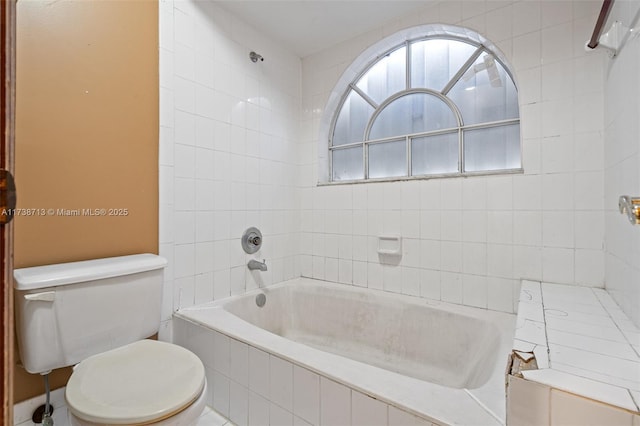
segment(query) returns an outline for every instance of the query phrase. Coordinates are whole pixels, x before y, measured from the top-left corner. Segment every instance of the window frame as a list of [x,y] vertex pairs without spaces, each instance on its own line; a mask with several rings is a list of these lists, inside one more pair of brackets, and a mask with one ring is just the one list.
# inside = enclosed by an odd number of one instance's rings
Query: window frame
[[[352,78],[343,91],[336,108],[332,112],[328,136],[328,180],[323,183],[332,184],[355,183],[457,177],[523,173],[522,133],[519,137],[520,168],[473,171],[465,171],[465,146],[464,131],[520,124],[520,108],[518,104],[518,117],[474,124],[465,124],[459,108],[447,95],[483,53],[491,55],[502,67],[518,93],[517,83],[510,68],[499,51],[487,41],[477,41],[470,38],[439,32],[431,34],[407,38],[378,54]],[[397,99],[414,93],[421,93],[437,97],[445,103],[454,113],[458,126],[449,128],[401,135],[393,135],[385,138],[369,139],[371,129],[376,119],[384,109]],[[426,40],[447,40],[463,42],[476,48],[473,52],[450,79],[441,91],[423,87],[411,87],[411,45]],[[458,168],[456,172],[413,175],[412,170],[411,141],[415,138],[454,133],[458,133]],[[379,104],[357,86],[358,81],[385,57],[404,47],[405,49],[405,89],[391,94]],[[333,142],[336,124],[346,100],[353,90],[374,109],[366,125],[362,141],[336,145]],[[369,145],[404,140],[406,153],[406,175],[374,178],[369,178]],[[334,180],[333,169],[333,151],[362,146],[362,168],[363,178],[356,179]],[[460,28],[466,32],[471,30]]]

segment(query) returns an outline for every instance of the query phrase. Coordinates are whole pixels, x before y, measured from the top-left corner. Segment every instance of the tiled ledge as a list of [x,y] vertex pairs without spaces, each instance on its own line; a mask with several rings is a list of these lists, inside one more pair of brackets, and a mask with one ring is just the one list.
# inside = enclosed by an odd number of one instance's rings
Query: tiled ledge
[[601,289],[523,281],[520,295],[514,345],[514,350],[525,352],[534,351],[539,369],[521,371],[524,379],[627,410],[635,414],[640,414],[640,330],[626,316],[605,290]]

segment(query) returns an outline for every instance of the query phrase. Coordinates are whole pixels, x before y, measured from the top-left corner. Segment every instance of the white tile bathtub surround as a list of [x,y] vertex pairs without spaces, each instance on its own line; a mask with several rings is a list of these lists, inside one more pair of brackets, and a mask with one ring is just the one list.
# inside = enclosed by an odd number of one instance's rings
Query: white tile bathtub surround
[[[590,34],[601,5],[601,1],[549,2],[481,2],[469,8],[469,2],[446,1],[359,37],[302,59],[301,165],[313,171],[301,174],[301,222],[303,238],[319,243],[312,252],[301,254],[302,275],[350,283],[346,262],[352,261],[352,284],[401,292],[416,292],[384,281],[393,271],[381,268],[378,256],[363,256],[355,239],[372,238],[382,233],[399,233],[408,245],[398,268],[420,268],[421,296],[514,313],[521,278],[599,287],[605,285],[605,268],[617,261],[604,258],[605,189],[604,164],[604,88],[606,52],[584,52],[583,45]],[[501,49],[514,68],[519,89],[524,173],[516,175],[424,180],[404,182],[317,186],[319,156],[326,156],[324,141],[317,140],[320,128],[326,121],[325,105],[339,77],[364,48],[403,28],[428,23],[467,25],[487,36]],[[351,238],[352,250],[327,250],[326,241]],[[630,265],[638,264],[628,256],[622,259]],[[626,273],[626,282],[640,282]],[[413,273],[403,270],[401,277]]]
[[[220,307],[233,301],[220,301],[180,311],[175,322],[195,321],[206,328],[219,330],[207,339],[220,342],[222,350],[214,348],[213,365],[218,365],[218,358],[228,359],[232,340],[239,339],[256,346],[256,352],[249,350],[249,390],[254,391],[253,377],[256,369],[251,363],[254,358],[262,369],[266,365],[265,354],[269,360],[269,400],[273,403],[302,420],[308,421],[325,412],[322,404],[318,408],[309,403],[324,394],[325,383],[316,384],[316,375],[320,374],[370,395],[376,395],[386,403],[410,410],[415,414],[440,419],[459,417],[455,422],[469,423],[470,419],[482,419],[483,423],[492,424],[495,418],[504,417],[504,400],[502,396],[504,360],[500,357],[492,363],[495,376],[485,384],[470,391],[443,387],[412,379],[406,382],[404,377],[342,357],[319,351],[307,346],[292,342],[251,325]],[[506,329],[513,327],[510,316],[501,313],[476,310],[459,306],[451,305],[446,308],[479,316],[495,322],[502,334],[509,334],[500,338],[504,353],[509,350],[512,332]],[[283,291],[296,291],[313,288],[323,292],[325,287],[337,292],[353,292],[340,285],[327,283],[318,284],[308,279],[298,279],[284,285],[279,285],[269,290],[273,306],[277,306]],[[221,384],[213,393],[214,409],[227,414],[231,405],[229,394],[232,380],[228,374],[222,374],[214,368],[213,374]],[[398,295],[386,295],[385,299],[403,300],[408,304],[410,298]],[[309,389],[301,394],[295,386],[301,387],[303,383],[310,383]],[[249,295],[247,300],[252,305],[254,295]],[[262,370],[262,382],[266,381],[266,374]],[[426,400],[421,397],[425,393],[431,396]],[[428,302],[445,307],[441,302]],[[305,296],[305,300],[313,300],[317,298]],[[350,406],[344,403],[338,406],[345,408]],[[288,310],[277,309],[277,312],[290,312]],[[224,336],[221,332],[228,333],[232,338]],[[180,331],[184,327],[178,326],[175,330]],[[423,303],[411,299],[411,303]],[[459,406],[465,407],[461,414]]]
[[[637,167],[640,162],[640,131],[638,124],[640,117],[640,105],[637,100],[640,92],[640,61],[637,53],[640,48],[640,38],[631,38],[614,59],[606,59],[605,74],[604,107],[604,134],[605,140],[604,161],[605,223],[606,249],[605,269],[607,289],[612,296],[636,326],[640,327],[640,265],[638,261],[640,252],[640,228],[631,226],[624,216],[620,215],[617,210],[617,200],[620,195],[638,196],[640,192],[640,175]],[[609,18],[610,22],[619,21],[628,27],[640,11],[640,6],[637,2],[624,1],[615,3]]]
[[[165,272],[163,320],[168,322],[174,310],[244,292],[248,289],[285,280],[299,275],[298,249],[299,217],[297,181],[298,171],[297,151],[300,89],[300,60],[213,3],[188,0],[167,0],[159,3],[160,47],[160,254],[169,259],[169,267]],[[264,248],[253,256],[245,255],[240,246],[241,233],[249,226],[259,226],[264,236]],[[251,258],[265,259],[270,271],[260,274],[245,273],[245,264]],[[264,56],[266,61],[256,64],[247,57],[252,49]]]
[[[604,403],[601,409],[603,413],[610,411],[624,414],[630,420],[630,413],[640,414],[640,407],[633,395],[640,391],[640,354],[633,348],[634,340],[629,340],[639,331],[605,290],[599,289],[525,281],[522,285],[514,345],[514,349],[524,351],[534,350],[540,369],[521,372],[526,380],[536,382],[552,388],[551,402],[553,407],[553,393],[559,390]],[[565,408],[551,408],[551,424],[561,422],[569,402],[555,404]],[[573,404],[586,404],[577,397],[567,394]],[[618,408],[606,408],[605,403]],[[601,410],[594,405],[589,409]],[[558,396],[561,401],[566,396]]]
[[585,398],[578,398],[574,395],[554,389],[551,390],[550,425],[565,425],[572,424],[588,426],[594,426],[606,424],[617,425],[630,425],[638,421],[638,416],[623,410],[616,409],[613,407],[595,402]]
[[[209,365],[204,365],[208,375],[214,377],[213,397],[215,410],[228,418],[236,425],[324,425],[328,426],[343,425],[436,426],[436,424],[419,417],[320,375],[296,364],[260,350],[249,345],[249,353],[264,354],[269,358],[266,363],[262,356],[249,358],[249,370],[264,369],[269,377],[272,384],[266,395],[261,395],[247,387],[242,385]],[[213,330],[177,317],[174,321],[179,325],[176,330],[179,340],[193,346],[195,335],[199,339],[220,342],[225,340],[215,336],[222,334]],[[233,344],[247,345],[226,336]],[[208,337],[204,337],[201,333],[208,333]]]
[[323,377],[320,377],[320,424],[324,426],[347,424],[351,423],[351,409],[352,405],[350,396],[351,390],[345,386]]
[[229,390],[229,401],[230,405],[229,412],[229,419],[237,425],[240,426],[244,426],[248,425],[249,413],[249,392],[247,387],[243,386],[232,380],[231,379]]
[[294,389],[299,390],[294,393],[293,398],[293,411],[295,415],[305,420],[311,424],[319,424],[320,412],[320,376],[304,368],[295,365],[293,375],[294,384],[293,385]]
[[248,403],[249,407],[248,418],[248,425],[265,425],[269,424],[269,404],[268,400],[250,391],[249,392],[249,399]]
[[507,418],[506,423],[510,425],[527,426],[549,425],[550,397],[550,387],[534,382],[530,382],[524,379],[514,376],[508,376],[507,399]]
[[249,347],[249,362],[248,366],[249,370],[249,389],[254,392],[263,397],[268,398],[270,394],[270,375],[269,354],[263,351],[250,346]]
[[269,394],[270,400],[282,407],[290,412],[293,412],[293,384],[293,365],[289,362],[277,357],[270,356],[269,370],[270,374],[270,392]]
[[352,392],[351,395],[352,415],[350,424],[354,426],[383,426],[388,424],[388,406],[385,404],[371,397],[359,392]]

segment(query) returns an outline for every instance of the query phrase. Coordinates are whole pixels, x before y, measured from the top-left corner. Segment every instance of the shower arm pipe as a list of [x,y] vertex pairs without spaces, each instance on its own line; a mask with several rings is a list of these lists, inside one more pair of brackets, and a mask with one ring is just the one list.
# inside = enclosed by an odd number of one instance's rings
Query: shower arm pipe
[[614,0],[604,0],[603,4],[591,37],[587,45],[589,48],[594,49],[598,46],[600,36],[614,2]]

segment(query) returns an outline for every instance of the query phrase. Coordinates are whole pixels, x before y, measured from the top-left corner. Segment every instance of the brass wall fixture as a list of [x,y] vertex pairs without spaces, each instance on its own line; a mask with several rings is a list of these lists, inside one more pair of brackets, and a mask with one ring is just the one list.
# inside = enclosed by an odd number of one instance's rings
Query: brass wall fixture
[[619,200],[618,204],[620,213],[626,214],[631,224],[635,225],[640,224],[640,197],[631,197],[627,195],[619,196]]

